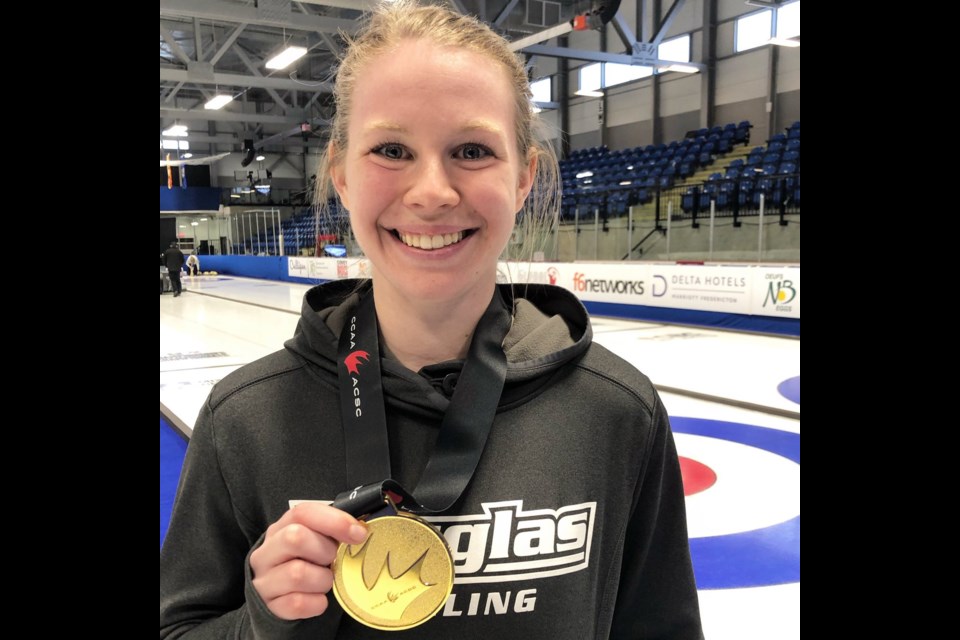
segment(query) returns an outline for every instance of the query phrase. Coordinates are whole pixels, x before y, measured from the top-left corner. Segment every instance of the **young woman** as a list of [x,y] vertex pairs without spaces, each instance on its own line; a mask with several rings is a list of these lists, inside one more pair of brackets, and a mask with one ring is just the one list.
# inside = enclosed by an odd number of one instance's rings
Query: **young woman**
[[368,638],[401,628],[409,638],[702,638],[699,609],[689,552],[679,464],[665,409],[646,376],[593,342],[588,315],[573,294],[547,285],[496,285],[497,264],[518,219],[526,225],[555,213],[558,169],[549,145],[538,139],[524,67],[502,38],[477,21],[446,10],[400,2],[379,9],[345,54],[336,81],[337,112],[325,161],[319,173],[318,202],[324,203],[332,186],[373,269],[370,281],[333,281],[307,292],[298,330],[285,349],[238,370],[215,386],[195,426],[160,563],[161,637],[195,638]]

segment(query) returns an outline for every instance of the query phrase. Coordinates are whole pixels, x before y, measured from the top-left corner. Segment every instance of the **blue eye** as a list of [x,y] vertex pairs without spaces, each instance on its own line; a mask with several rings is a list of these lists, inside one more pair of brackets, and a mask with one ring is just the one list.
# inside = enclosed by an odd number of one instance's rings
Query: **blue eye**
[[457,150],[457,156],[465,160],[481,160],[493,155],[492,151],[487,146],[472,143],[464,145]]
[[373,150],[373,152],[386,158],[392,160],[402,160],[405,156],[405,151],[402,145],[395,143],[388,143],[377,146]]

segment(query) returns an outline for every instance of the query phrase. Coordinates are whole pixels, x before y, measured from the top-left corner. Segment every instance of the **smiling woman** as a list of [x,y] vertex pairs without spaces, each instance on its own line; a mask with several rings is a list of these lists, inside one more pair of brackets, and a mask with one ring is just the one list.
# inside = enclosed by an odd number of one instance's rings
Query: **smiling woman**
[[[497,261],[511,235],[516,217],[530,190],[538,159],[532,154],[522,155],[515,138],[511,89],[504,69],[486,64],[483,55],[421,40],[406,40],[366,69],[354,85],[354,101],[345,149],[332,145],[331,178],[343,205],[349,212],[354,235],[373,266],[377,302],[395,317],[408,315],[396,306],[413,305],[422,310],[423,301],[444,307],[444,315],[459,324],[450,314],[460,311],[477,316],[488,304],[496,282]],[[467,344],[464,340],[461,350],[448,356],[465,356]],[[385,334],[392,330],[388,322],[380,322]]]
[[[333,181],[350,170],[349,162],[357,153],[379,155],[381,167],[405,163],[406,180],[415,172],[421,183],[407,193],[406,198],[466,198],[455,173],[479,172],[474,181],[487,180],[491,174],[506,175],[514,193],[508,226],[516,220],[524,227],[522,257],[530,258],[544,245],[558,213],[560,186],[555,152],[532,105],[532,96],[523,62],[509,48],[505,41],[480,22],[464,20],[446,23],[441,11],[382,12],[371,17],[370,28],[352,41],[340,65],[334,91],[336,111],[331,127],[331,141],[318,172],[317,205],[325,215],[332,197],[338,196],[352,217],[358,205]],[[428,231],[392,229],[396,237],[409,230],[408,245],[425,249],[449,246],[448,234],[421,223]],[[411,146],[412,139],[421,147],[432,144],[445,160],[436,165],[426,149]],[[377,248],[357,236],[361,247],[367,254]],[[471,236],[475,228],[453,228],[451,232]],[[406,98],[409,114],[394,109]],[[491,237],[490,251],[502,240]],[[507,238],[503,238],[499,250],[505,248]],[[433,193],[421,190],[427,185]]]
[[335,84],[337,111],[319,179],[318,203],[338,196],[372,269],[369,281],[336,280],[307,291],[297,332],[284,349],[239,369],[217,384],[197,420],[161,561],[161,634],[195,637],[354,638],[376,635],[369,629],[416,629],[417,637],[664,638],[698,640],[703,635],[688,543],[679,461],[666,412],[648,378],[592,340],[589,316],[574,294],[554,285],[497,286],[497,263],[518,221],[531,225],[557,216],[557,159],[538,135],[524,65],[499,35],[470,16],[402,1],[380,6],[346,52]]
[[[542,245],[557,215],[559,190],[557,159],[532,106],[529,83],[522,61],[485,24],[458,16],[454,23],[444,10],[427,8],[420,11],[384,11],[373,15],[368,29],[353,41],[340,65],[334,92],[337,110],[331,126],[331,140],[318,172],[317,203],[323,212],[334,195],[349,213],[349,224],[361,248],[371,262],[382,331],[393,353],[412,370],[451,357],[464,357],[472,334],[461,330],[484,310],[495,287],[497,263],[513,233],[517,219],[525,228],[527,258]],[[431,304],[431,317],[422,317],[427,301]],[[410,318],[423,318],[415,327]]]

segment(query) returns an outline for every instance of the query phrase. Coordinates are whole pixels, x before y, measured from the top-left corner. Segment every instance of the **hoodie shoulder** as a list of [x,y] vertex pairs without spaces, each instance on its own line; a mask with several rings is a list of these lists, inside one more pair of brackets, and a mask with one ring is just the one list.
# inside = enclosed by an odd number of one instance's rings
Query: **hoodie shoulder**
[[297,371],[303,368],[305,363],[288,350],[284,349],[275,352],[245,365],[224,377],[213,388],[210,395],[209,402],[211,409],[215,409],[221,404],[239,392]]
[[[340,280],[326,283],[312,288],[305,293],[301,311],[301,317],[293,337],[284,344],[285,348],[245,365],[227,376],[214,386],[209,399],[210,407],[213,411],[224,402],[247,390],[257,389],[295,373],[310,370],[321,377],[328,377],[332,384],[336,386],[336,352],[339,333],[350,311],[356,304],[358,293],[368,286],[367,281],[353,280]],[[270,389],[271,395],[284,394],[285,389]],[[246,396],[244,401],[257,402],[253,397]]]
[[632,396],[637,401],[642,404],[646,411],[652,413],[658,401],[658,395],[649,377],[623,358],[615,354],[605,347],[594,342],[578,363],[578,367],[605,381],[614,394],[619,390]]

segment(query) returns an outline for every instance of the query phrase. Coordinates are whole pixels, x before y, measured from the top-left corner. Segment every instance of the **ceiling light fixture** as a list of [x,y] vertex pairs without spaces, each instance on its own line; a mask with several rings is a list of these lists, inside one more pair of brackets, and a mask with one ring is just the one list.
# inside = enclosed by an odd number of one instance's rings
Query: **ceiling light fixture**
[[186,125],[178,124],[174,124],[162,132],[163,136],[179,137],[183,137],[187,136],[187,129]]
[[255,159],[257,160],[255,161],[261,162],[265,160],[265,156],[261,155],[257,155]]
[[776,45],[795,48],[800,46],[799,36],[794,36],[793,38],[789,38],[773,37],[768,40],[768,44]]
[[272,58],[265,64],[266,68],[273,69],[283,69],[306,54],[307,48],[296,46],[289,46],[283,51]]
[[588,97],[603,97],[604,95],[602,91],[596,90],[588,90],[582,89],[576,91],[575,94],[576,95]]
[[693,65],[678,63],[674,63],[664,67],[659,67],[660,72],[667,71],[673,71],[685,73],[695,73],[699,72],[699,68]]
[[204,108],[210,110],[218,110],[233,100],[233,96],[225,94],[218,94],[207,102],[205,103]]

